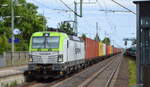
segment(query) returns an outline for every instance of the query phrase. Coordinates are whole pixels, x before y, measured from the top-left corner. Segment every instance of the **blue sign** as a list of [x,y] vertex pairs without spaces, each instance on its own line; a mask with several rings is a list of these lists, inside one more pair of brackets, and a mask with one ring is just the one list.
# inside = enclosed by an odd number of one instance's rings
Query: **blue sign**
[[[14,43],[19,43],[20,41],[20,39],[19,38],[15,38]],[[12,39],[10,37],[8,40],[9,43],[12,43]]]

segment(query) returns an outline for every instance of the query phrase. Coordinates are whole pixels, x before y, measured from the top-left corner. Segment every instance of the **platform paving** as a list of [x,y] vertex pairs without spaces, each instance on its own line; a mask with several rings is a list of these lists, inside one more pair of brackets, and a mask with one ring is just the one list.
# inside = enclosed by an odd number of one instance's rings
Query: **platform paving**
[[26,69],[27,71],[27,66],[25,64],[24,66],[12,67],[4,68],[0,68],[0,78],[1,78],[12,75],[19,74],[23,73]]
[[143,87],[143,85],[142,84],[138,84],[134,86],[132,87]]
[[128,70],[128,60],[123,56],[122,55],[123,59],[123,60],[119,70],[119,73],[115,83],[114,87],[128,87],[129,76],[127,75],[129,75]]

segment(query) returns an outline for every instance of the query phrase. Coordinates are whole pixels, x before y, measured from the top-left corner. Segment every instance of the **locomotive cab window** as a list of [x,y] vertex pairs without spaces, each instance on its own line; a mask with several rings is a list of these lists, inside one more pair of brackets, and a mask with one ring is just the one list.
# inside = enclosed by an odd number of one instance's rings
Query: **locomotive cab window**
[[52,48],[50,49],[55,49],[59,48],[59,43],[60,37],[58,36],[53,36],[47,37],[41,36],[43,37],[33,37],[32,40],[32,48],[35,49],[43,49],[41,48],[49,49]]
[[45,41],[45,37],[33,37],[32,40],[32,48],[36,49],[40,48],[44,48]]
[[46,48],[59,48],[59,40],[60,40],[58,36],[54,36],[52,37],[46,37]]

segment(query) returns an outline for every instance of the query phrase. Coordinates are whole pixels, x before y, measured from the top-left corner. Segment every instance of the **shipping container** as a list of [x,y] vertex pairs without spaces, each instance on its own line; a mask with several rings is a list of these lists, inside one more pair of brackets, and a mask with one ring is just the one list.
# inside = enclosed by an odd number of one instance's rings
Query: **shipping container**
[[117,48],[114,47],[113,49],[113,53],[116,54],[117,52]]
[[103,50],[103,56],[106,56],[106,44],[103,44],[103,48],[104,52]]
[[114,48],[114,54],[115,54],[119,53],[119,49],[118,48]]
[[113,53],[113,46],[110,45],[110,55],[114,54]]
[[104,56],[104,52],[103,43],[101,42],[99,42],[99,56]]
[[85,46],[85,59],[90,60],[95,58],[99,56],[99,43],[96,41],[89,38],[84,38]]
[[109,53],[109,45],[106,45],[106,54],[108,57]]
[[107,45],[106,48],[106,53],[108,57],[109,55],[113,54],[113,47],[111,45]]

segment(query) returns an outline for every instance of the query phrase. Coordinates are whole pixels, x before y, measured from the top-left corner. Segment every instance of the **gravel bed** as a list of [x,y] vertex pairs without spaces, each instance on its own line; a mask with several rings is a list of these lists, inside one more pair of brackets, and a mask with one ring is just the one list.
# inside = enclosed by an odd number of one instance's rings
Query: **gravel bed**
[[112,73],[113,73],[117,66],[118,62],[118,60],[114,62],[107,68],[105,69],[107,70],[105,70],[96,77],[87,87],[105,87],[107,83],[110,78]]
[[84,81],[92,75],[94,74],[103,67],[109,62],[113,59],[111,58],[117,57],[115,56],[113,57],[112,57],[106,60],[102,61],[99,63],[90,67],[75,75],[69,78],[58,84],[51,86],[54,87],[77,87]]

